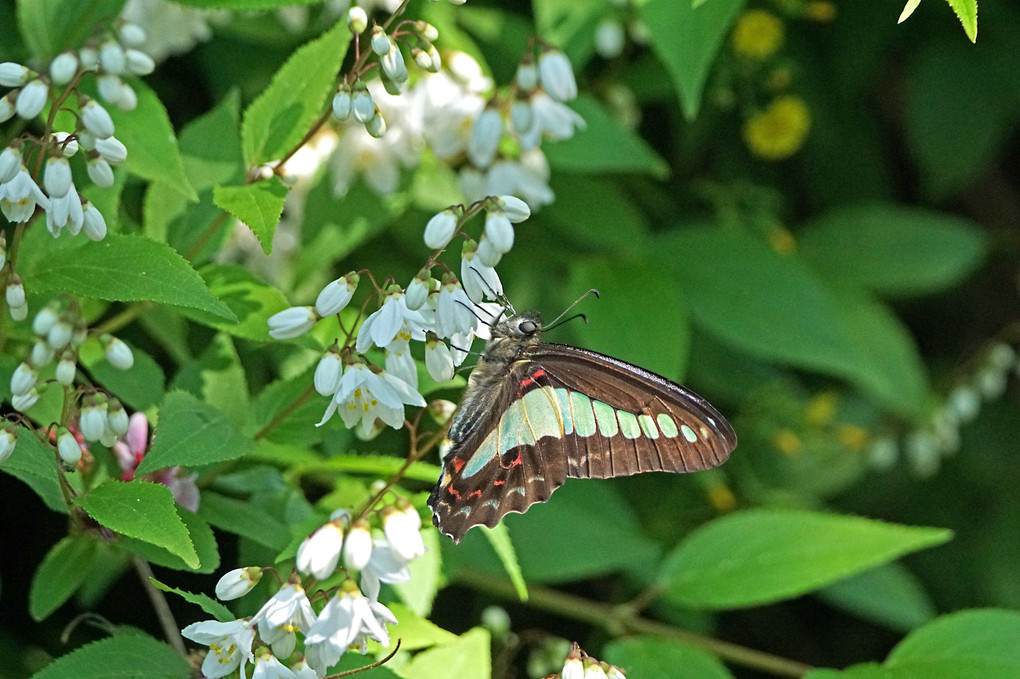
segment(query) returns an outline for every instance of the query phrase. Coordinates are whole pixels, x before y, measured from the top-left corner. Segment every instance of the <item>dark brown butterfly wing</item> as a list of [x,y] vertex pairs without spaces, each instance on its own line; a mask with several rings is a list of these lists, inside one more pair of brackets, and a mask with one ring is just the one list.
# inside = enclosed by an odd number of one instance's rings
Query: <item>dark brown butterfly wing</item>
[[724,462],[736,444],[736,436],[729,424],[712,406],[685,388],[639,367],[597,353],[565,345],[541,343],[526,348],[505,374],[483,378],[485,394],[468,394],[451,430],[452,446],[444,460],[444,472],[429,499],[435,525],[458,542],[472,525],[494,526],[509,512],[524,512],[532,503],[545,501],[568,477],[604,478],[648,471],[687,472],[710,468]]

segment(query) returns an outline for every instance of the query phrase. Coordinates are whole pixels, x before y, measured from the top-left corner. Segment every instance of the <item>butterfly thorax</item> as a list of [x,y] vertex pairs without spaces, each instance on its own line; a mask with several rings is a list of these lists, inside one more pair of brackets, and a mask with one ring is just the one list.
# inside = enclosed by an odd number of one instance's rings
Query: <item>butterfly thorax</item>
[[479,419],[489,412],[498,401],[504,380],[513,362],[520,360],[527,349],[540,343],[541,326],[539,314],[535,312],[528,312],[500,322],[491,329],[491,338],[487,343],[483,354],[470,374],[461,404],[453,418],[449,434],[450,440],[456,443],[461,441]]

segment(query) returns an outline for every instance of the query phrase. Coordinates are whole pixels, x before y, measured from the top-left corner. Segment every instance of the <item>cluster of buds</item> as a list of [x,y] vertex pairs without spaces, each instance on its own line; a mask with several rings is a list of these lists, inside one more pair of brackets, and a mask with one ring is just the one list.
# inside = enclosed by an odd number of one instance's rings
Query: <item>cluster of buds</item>
[[[255,663],[255,677],[274,669],[277,673],[266,676],[304,676],[320,678],[350,649],[366,653],[369,638],[388,648],[390,641],[387,626],[397,624],[396,616],[378,600],[381,583],[403,583],[410,580],[409,564],[425,553],[419,513],[405,500],[397,499],[395,503],[354,522],[346,510],[335,511],[330,520],[307,537],[298,548],[295,573],[253,617],[229,622],[203,621],[184,628],[183,636],[211,647],[202,666],[205,677],[222,677],[240,668],[242,677],[247,662]],[[236,599],[250,592],[263,576],[262,568],[246,567],[227,572],[216,585],[216,595],[222,600]],[[313,608],[301,582],[300,574],[322,581],[335,575],[342,558],[344,577],[317,614]],[[303,657],[288,668],[280,659],[286,660],[294,654],[299,637],[303,638]],[[256,636],[265,645],[252,651]],[[372,522],[379,524],[373,535]],[[359,583],[352,578],[359,573]]]
[[[416,65],[425,72],[438,73],[442,66],[442,59],[434,44],[439,36],[438,29],[423,20],[400,22],[389,34],[380,24],[373,25],[368,40],[382,73],[381,79],[386,91],[394,96],[405,90],[410,76],[400,44],[406,45]],[[385,134],[387,126],[365,83],[355,73],[353,86],[345,81],[339,88],[332,101],[332,110],[335,120],[342,121],[351,118],[364,125],[369,134],[378,139]],[[360,54],[362,36],[368,29],[368,16],[361,7],[354,6],[349,10],[347,18],[348,25],[355,36],[356,51]]]
[[[16,410],[26,411],[36,403],[45,385],[39,385],[39,372],[56,361],[55,380],[64,387],[72,386],[77,373],[78,351],[88,338],[87,325],[77,304],[62,297],[53,300],[40,310],[33,320],[32,327],[36,340],[26,360],[18,366],[11,377],[12,405]],[[98,338],[104,349],[107,359],[116,369],[128,370],[133,364],[133,353],[125,342],[105,333]],[[100,440],[101,434],[90,440]]]
[[[146,40],[144,31],[133,24],[124,23],[100,42],[91,43],[76,51],[64,52],[53,59],[46,73],[40,73],[14,62],[0,63],[0,85],[14,88],[0,100],[0,124],[16,115],[29,121],[41,115],[48,105],[60,109],[73,97],[77,104],[77,124],[72,131],[53,131],[49,126],[54,118],[50,114],[45,133],[40,137],[22,136],[0,154],[0,209],[11,222],[28,222],[38,206],[45,210],[47,227],[56,238],[65,226],[74,236],[83,231],[92,241],[105,238],[107,228],[104,217],[91,203],[82,200],[73,182],[70,161],[82,150],[89,179],[99,187],[112,186],[114,178],[111,166],[124,162],[128,150],[114,135],[114,122],[104,107],[78,90],[81,79],[87,72],[96,74],[98,95],[106,102],[124,110],[133,110],[137,105],[137,96],[133,88],[121,79],[126,75],[146,75],[154,69],[154,61],[137,47]],[[43,189],[37,182],[40,168],[43,172]],[[30,162],[34,165],[33,173],[28,170]]]
[[545,679],[625,679],[625,675],[621,669],[588,655],[574,642],[568,654],[561,673],[550,675]]
[[[418,390],[418,372],[411,351],[411,341],[425,343],[425,365],[433,379],[440,382],[452,379],[455,368],[463,362],[474,338],[489,336],[484,317],[495,318],[495,314],[481,306],[485,300],[499,301],[503,287],[494,267],[514,243],[514,225],[531,215],[527,203],[513,196],[489,196],[473,205],[449,207],[432,217],[425,228],[424,243],[436,251],[406,288],[393,284],[377,290],[380,301],[379,308],[368,316],[355,334],[335,342],[320,359],[314,377],[315,390],[331,399],[320,426],[338,412],[346,426],[366,438],[381,430],[380,422],[395,428],[403,426],[405,405],[423,407],[427,404]],[[352,301],[361,277],[353,271],[328,284],[319,294],[314,307],[293,306],[268,318],[269,335],[278,339],[294,338],[308,331],[321,319],[338,314]],[[438,280],[431,275],[439,256],[466,221],[484,210],[486,214],[484,230],[478,242],[466,236],[461,258],[460,279],[447,269]],[[374,347],[384,350],[385,369],[374,364],[366,354]]]

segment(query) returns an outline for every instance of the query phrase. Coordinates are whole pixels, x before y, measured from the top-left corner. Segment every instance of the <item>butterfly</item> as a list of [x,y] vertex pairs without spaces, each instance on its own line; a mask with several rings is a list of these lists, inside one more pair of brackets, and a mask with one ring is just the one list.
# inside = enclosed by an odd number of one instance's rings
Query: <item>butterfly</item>
[[436,527],[457,542],[475,525],[495,526],[508,512],[523,513],[533,503],[546,501],[567,478],[607,478],[649,471],[693,472],[723,464],[738,442],[733,428],[713,406],[686,388],[652,372],[610,356],[577,347],[541,341],[541,319],[535,311],[517,315],[511,314],[491,327],[491,337],[470,377],[461,403],[450,424],[442,473],[428,500]]

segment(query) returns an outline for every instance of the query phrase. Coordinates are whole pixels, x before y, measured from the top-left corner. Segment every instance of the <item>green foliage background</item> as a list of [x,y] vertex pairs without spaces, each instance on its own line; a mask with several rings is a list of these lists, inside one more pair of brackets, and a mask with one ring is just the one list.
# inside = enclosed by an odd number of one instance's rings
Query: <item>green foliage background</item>
[[[944,4],[925,2],[904,25],[895,25],[896,7],[882,3],[842,2],[829,24],[788,18],[780,61],[811,114],[811,134],[789,160],[765,162],[749,153],[739,132],[745,108],[763,104],[768,90],[749,93],[728,37],[735,18],[748,7],[795,7],[796,3],[649,0],[621,11],[603,2],[470,3],[464,6],[412,2],[408,13],[438,26],[442,45],[475,54],[499,83],[509,82],[528,35],[536,33],[571,56],[583,94],[573,105],[589,126],[570,141],[545,145],[557,199],[517,228],[516,246],[498,267],[511,302],[553,316],[592,286],[602,299],[582,303],[588,324],[570,323],[550,338],[613,354],[690,385],[732,418],[741,442],[724,468],[687,477],[657,475],[567,484],[546,504],[509,518],[492,541],[475,529],[457,547],[431,530],[413,581],[394,592],[407,651],[423,649],[399,667],[369,672],[378,677],[510,677],[559,671],[550,638],[569,639],[637,677],[758,677],[782,673],[759,655],[741,659],[711,643],[716,638],[816,667],[808,677],[1020,677],[1020,505],[1016,381],[959,429],[959,449],[945,459],[916,452],[956,386],[973,384],[993,343],[1016,341],[1019,75],[1013,59],[1020,13],[1003,3],[982,4],[980,40],[971,45]],[[325,398],[290,407],[307,387],[326,334],[284,343],[267,341],[264,319],[290,304],[307,304],[325,283],[354,268],[409,281],[426,257],[420,234],[430,215],[457,200],[453,172],[431,157],[404,175],[400,195],[379,198],[361,183],[337,200],[325,172],[306,198],[300,244],[287,259],[217,260],[233,231],[224,210],[246,221],[268,254],[288,187],[277,180],[245,185],[246,169],[289,150],[323,109],[346,53],[347,28],[326,23],[313,4],[306,30],[287,34],[271,13],[241,14],[192,51],[165,63],[137,89],[140,109],[114,120],[131,154],[114,187],[88,196],[107,213],[113,234],[99,244],[53,239],[38,226],[26,233],[18,266],[35,309],[59,291],[89,299],[91,320],[144,309],[120,334],[135,348],[135,369],[111,371],[99,352],[81,357],[93,377],[131,408],[159,412],[160,437],[147,465],[195,467],[206,480],[198,515],[175,509],[161,486],[105,483],[84,490],[77,506],[124,538],[115,545],[66,532],[67,519],[45,445],[25,434],[0,474],[0,516],[4,516],[0,642],[8,661],[0,677],[24,677],[89,642],[38,676],[96,676],[163,657],[151,676],[184,676],[179,657],[135,628],[161,636],[128,565],[140,555],[170,587],[210,594],[216,575],[233,567],[292,559],[297,543],[333,508],[361,503],[373,479],[394,473],[406,451],[406,432],[387,431],[370,443],[359,442],[337,422],[316,430]],[[79,37],[67,2],[0,3],[0,61],[51,57]],[[648,45],[630,44],[618,59],[602,60],[592,49],[596,23],[617,10],[642,17],[649,29]],[[66,646],[58,636],[79,612],[94,610],[127,630],[127,641],[78,625]],[[402,485],[420,509],[439,470],[434,456],[410,468]],[[24,334],[5,317],[0,389],[6,390]],[[481,626],[491,604],[507,609],[511,632]],[[207,615],[181,599],[171,598],[181,625]],[[61,404],[51,399],[32,412],[39,423],[57,419]],[[893,460],[868,456],[878,439],[896,443]],[[95,16],[114,15],[122,2],[86,3]],[[277,5],[237,1],[188,4],[243,9]],[[426,394],[457,400],[461,381]]]

